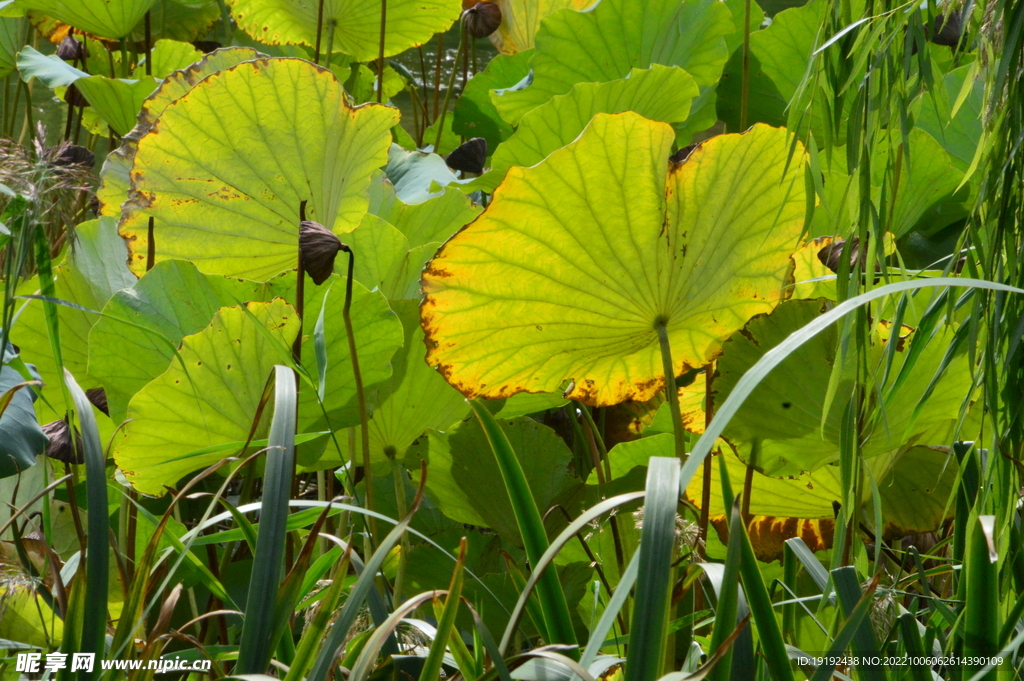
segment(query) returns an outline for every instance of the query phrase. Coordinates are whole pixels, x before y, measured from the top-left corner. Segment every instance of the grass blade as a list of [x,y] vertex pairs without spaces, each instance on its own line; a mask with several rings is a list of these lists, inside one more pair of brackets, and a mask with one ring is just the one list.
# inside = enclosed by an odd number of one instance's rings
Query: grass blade
[[[994,547],[994,533],[995,515],[979,516],[972,535],[965,565],[966,599],[964,622],[964,657],[980,660],[997,654],[999,646],[1000,621],[998,583],[998,556]],[[971,676],[984,668],[985,664],[967,664],[965,668],[965,677]],[[981,678],[996,677],[994,672]]]
[[[107,617],[107,601],[109,568],[108,559],[108,518],[104,512],[88,513],[88,548],[86,558],[86,591],[82,629],[79,652],[94,653],[97,658],[104,658]],[[83,452],[86,469],[86,481],[88,509],[107,509],[107,495],[106,462],[92,405],[69,371],[65,370],[65,381],[73,401],[82,437]],[[100,670],[88,671],[81,671],[79,681],[91,681]]]
[[[833,582],[842,608],[848,618],[852,617],[859,603],[864,599],[857,576],[856,567],[846,566],[832,571]],[[863,660],[879,656],[879,650],[876,638],[869,622],[863,622],[853,631],[850,643],[851,649],[855,656]],[[866,681],[884,681],[886,677],[885,671],[881,666],[862,663],[858,665],[860,677]]]
[[[729,538],[723,576],[718,596],[718,602],[715,614],[715,621],[708,650],[712,654],[717,654],[734,632],[738,609],[739,589],[739,570],[742,552],[742,517],[737,499],[732,506]],[[730,678],[732,669],[732,652],[731,648],[723,650],[719,661],[708,678],[725,681]]]
[[[518,459],[507,438],[497,422],[487,409],[479,401],[469,400],[470,405],[481,424],[494,453],[509,495],[530,565],[540,567],[543,554],[550,548],[541,516]],[[551,639],[548,643],[577,644],[576,638],[564,593],[555,570],[545,570],[537,586],[538,594],[547,630]]]
[[459,558],[454,571],[441,615],[438,619],[437,632],[419,677],[420,681],[432,681],[439,678],[443,659],[449,639],[453,633],[464,580],[463,568],[466,551],[466,541],[463,537],[460,546]]
[[782,635],[781,629],[745,528],[740,524],[740,539],[742,543],[742,554],[740,564],[740,574],[743,587],[769,670],[773,679],[777,681],[795,681],[789,662],[787,652]]
[[679,461],[673,458],[653,457],[649,461],[642,533],[638,552],[640,556],[637,585],[629,644],[629,657],[625,675],[625,681],[654,681],[662,672],[673,575],[672,566],[675,546],[676,512],[679,496]]
[[[319,652],[308,677],[308,681],[325,681],[334,663],[335,658],[347,635],[349,630],[359,611],[373,588],[376,577],[388,554],[406,531],[421,503],[426,476],[425,471],[420,475],[420,487],[408,512],[383,539],[365,565],[358,579],[354,585],[325,642]],[[352,555],[354,563],[356,554]]]
[[256,674],[266,672],[273,650],[269,644],[277,616],[288,616],[288,613],[276,613],[277,596],[281,579],[287,530],[288,502],[290,497],[294,464],[294,441],[296,426],[297,402],[296,380],[289,367],[275,366],[275,408],[269,437],[264,478],[264,490],[258,535],[241,636],[236,672],[240,674]]

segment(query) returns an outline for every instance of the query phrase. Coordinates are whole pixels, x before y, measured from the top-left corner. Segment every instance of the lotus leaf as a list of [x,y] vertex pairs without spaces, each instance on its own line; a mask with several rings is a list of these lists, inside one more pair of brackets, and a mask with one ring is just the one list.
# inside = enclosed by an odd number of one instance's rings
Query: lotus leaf
[[111,416],[117,424],[124,420],[130,398],[167,369],[182,338],[198,333],[208,326],[218,309],[264,298],[258,290],[262,286],[251,282],[201,274],[187,261],[172,260],[159,263],[131,288],[116,293],[103,309],[103,317],[97,321],[89,336],[89,370],[91,375],[102,377]]
[[17,55],[18,68],[24,80],[37,78],[50,88],[62,88],[74,84],[90,104],[90,111],[120,135],[126,134],[133,126],[142,102],[157,86],[156,79],[143,75],[134,80],[128,79],[117,79],[96,75],[92,76],[68,64],[55,55],[45,56],[30,46],[26,46]]
[[25,39],[26,29],[26,21],[22,18],[14,18],[0,17],[0,77],[5,77],[16,70],[16,55],[22,47]]
[[157,124],[139,140],[131,176],[132,187],[120,231],[128,239],[133,272],[145,270],[148,246],[146,217],[162,224],[155,234],[157,259],[180,258],[194,262],[201,271],[259,280],[267,279],[295,266],[300,203],[307,200],[307,216],[340,233],[357,227],[368,206],[367,189],[374,169],[383,165],[398,111],[379,105],[350,106],[335,75],[304,60],[286,58],[247,61],[207,77],[161,113]]
[[495,4],[500,8],[502,21],[497,31],[489,36],[492,43],[502,53],[512,55],[534,48],[534,39],[542,21],[545,17],[563,9],[582,11],[595,4],[595,0],[495,0]]
[[130,184],[129,175],[137,148],[138,139],[150,131],[161,113],[171,104],[185,95],[201,80],[210,75],[248,60],[264,56],[249,48],[224,48],[219,49],[181,70],[167,75],[156,90],[143,102],[136,126],[124,139],[120,147],[109,154],[101,172],[101,186],[97,193],[101,203],[101,215],[120,216],[122,203],[126,200]]
[[[301,44],[313,47],[317,44],[318,3],[298,0],[227,0],[236,23],[254,39],[270,45]],[[325,50],[333,23],[333,48],[348,55],[357,61],[369,61],[379,56],[381,21],[381,3],[377,0],[324,0],[321,45]],[[385,36],[385,58],[426,42],[436,33],[445,31],[460,17],[461,0],[389,0],[387,6]]]
[[[812,0],[805,5],[780,12],[765,30],[752,30],[750,38],[748,121],[767,123],[771,125],[786,125],[787,107],[806,73],[826,9],[825,3],[820,0]],[[739,129],[739,117],[742,55],[735,51],[725,68],[718,90],[718,114],[731,130]],[[824,139],[820,134],[815,134],[816,139]]]
[[442,157],[437,154],[415,150],[407,151],[396,145],[392,145],[389,152],[388,161],[385,171],[394,188],[397,198],[407,204],[418,204],[443,194],[445,186],[454,182],[458,179]]
[[[749,463],[755,440],[761,441],[755,467],[768,475],[791,476],[816,470],[839,459],[840,424],[847,406],[856,363],[847,359],[838,373],[835,394],[823,423],[822,408],[829,403],[827,395],[836,358],[837,331],[834,326],[804,344],[764,378],[730,422],[722,436],[734,445],[740,457]],[[953,358],[929,398],[926,391],[941,363],[953,331],[943,329],[926,345],[908,380],[895,388],[892,382],[904,363],[912,336],[899,339],[887,385],[880,385],[890,333],[887,324],[879,324],[874,333],[874,343],[868,351],[869,381],[874,381],[878,389],[866,398],[867,413],[861,432],[860,453],[866,458],[893,455],[915,445],[945,445],[951,438],[964,395],[968,393],[971,383],[968,363],[962,354]],[[781,305],[772,314],[756,317],[723,345],[713,384],[712,402],[719,405],[746,370],[765,353],[828,307],[828,302],[792,300]],[[704,393],[704,382],[698,381],[680,392],[688,404],[699,405]],[[703,425],[703,411],[697,405],[684,418],[685,422]],[[878,403],[878,394],[885,395],[885,405]]]
[[[293,309],[281,299],[267,303],[255,303],[219,310],[209,326],[199,333],[184,338],[179,352],[181,361],[172,363],[165,372],[138,392],[129,405],[125,437],[113,452],[117,465],[136,489],[146,494],[163,495],[166,485],[174,485],[184,475],[220,460],[225,452],[194,454],[213,444],[237,442],[239,450],[253,430],[259,404],[274,365],[282,361],[298,332],[299,321]],[[255,429],[255,438],[266,437],[269,420],[264,418]]]
[[[36,394],[31,388],[25,387],[19,389],[11,395],[7,393],[27,380],[9,363],[18,356],[10,347],[1,356],[0,368],[0,478],[16,475],[32,466],[36,463],[35,457],[46,447],[48,440],[38,424],[32,403],[36,400]],[[34,367],[29,366],[29,371],[34,371]]]
[[[324,431],[328,426],[339,429],[359,423],[356,389],[343,314],[345,299],[345,279],[334,276],[305,301],[307,322],[304,328],[307,346],[312,340],[314,315],[323,315],[324,339],[327,363],[323,410],[318,406],[314,390],[303,390],[300,394],[300,429],[307,431]],[[364,386],[372,386],[388,379],[392,375],[391,358],[402,345],[403,332],[401,323],[380,292],[369,290],[355,281],[353,287],[351,314],[357,352]],[[307,365],[313,366],[313,347],[308,347],[302,352]]]
[[17,6],[22,9],[38,11],[85,32],[101,37],[114,39],[126,37],[143,17],[154,5],[157,0],[18,0]]
[[533,55],[532,49],[512,55],[498,55],[489,62],[484,70],[474,75],[454,105],[452,127],[454,132],[468,138],[482,137],[487,141],[489,149],[493,150],[503,141],[512,135],[514,129],[503,120],[491,100],[490,91],[514,86],[528,76],[530,71],[529,62]]
[[428,341],[428,360],[465,394],[490,398],[507,397],[519,392],[553,392],[566,378],[575,380],[568,397],[599,405],[651,398],[664,383],[657,327],[665,325],[677,374],[715,358],[726,338],[755,315],[772,310],[779,299],[802,228],[805,206],[801,148],[787,169],[788,144],[785,131],[757,125],[746,134],[715,137],[696,149],[683,164],[670,166],[668,159],[674,137],[672,127],[630,113],[597,115],[578,139],[531,168],[513,168],[482,216],[445,244],[424,273],[422,319]]
[[[75,248],[67,253],[54,272],[56,298],[86,309],[78,309],[63,305],[57,307],[60,330],[61,349],[64,365],[85,388],[95,387],[96,383],[87,376],[88,335],[98,318],[97,313],[116,291],[131,287],[137,280],[125,267],[127,253],[123,240],[117,236],[116,222],[109,218],[100,219],[80,224],[75,231],[77,242]],[[11,340],[19,346],[25,359],[38,365],[45,386],[58,386],[61,379],[59,367],[54,365],[42,301],[32,299],[27,304],[12,329]],[[39,284],[35,277],[20,286],[19,295],[38,295]]]
[[555,96],[567,93],[577,82],[605,82],[623,78],[634,68],[646,69],[655,64],[681,67],[691,75],[699,86],[712,86],[717,82],[728,56],[725,37],[734,31],[732,16],[725,4],[717,0],[654,0],[639,7],[629,0],[603,0],[588,12],[562,11],[544,19],[536,38],[536,52],[531,60],[532,82],[524,89],[492,94],[492,100],[503,118],[515,126],[525,113]]
[[[501,479],[500,472],[484,433],[475,418],[460,423],[447,434],[429,433],[428,493],[445,515],[457,521],[491,528],[506,540],[521,546],[521,538],[510,501],[504,486],[494,482]],[[501,422],[501,426],[518,457],[537,506],[542,514],[580,484],[569,473],[572,453],[553,430],[529,418],[523,417]]]
[[[215,0],[156,0],[150,10],[151,22],[151,39],[168,39],[189,42],[203,38],[221,17],[220,4]],[[137,42],[145,39],[144,27],[137,25],[130,37]]]
[[[768,561],[780,559],[784,540],[800,535],[809,546],[827,550],[832,544],[834,504],[843,498],[839,466],[829,465],[792,478],[775,478],[753,472],[750,505],[752,542],[760,560]],[[958,466],[955,459],[943,448],[915,446],[900,454],[879,457],[866,461],[865,465],[875,480],[880,494],[884,521],[883,532],[887,540],[907,535],[936,531],[948,517],[953,507],[946,505],[956,482]],[[722,504],[719,467],[716,461],[712,466],[710,509],[711,520],[725,541],[727,537],[726,514]],[[736,487],[745,477],[747,466],[724,446],[730,479]],[[698,475],[690,484],[686,495],[699,505],[702,481]],[[872,508],[870,486],[865,486],[864,508]]]
[[422,203],[408,204],[400,200],[392,183],[381,175],[376,177],[370,186],[370,213],[383,219],[407,236],[411,248],[444,241],[474,219],[483,210],[477,205],[473,204],[465,194],[453,188],[446,189],[441,195]]
[[491,192],[503,179],[508,169],[514,166],[531,166],[541,161],[550,153],[574,140],[597,113],[615,113],[633,111],[651,120],[680,124],[689,116],[691,101],[700,94],[698,88],[691,76],[680,68],[655,65],[648,69],[633,69],[626,78],[602,83],[578,83],[568,94],[555,97],[524,115],[516,132],[494,152],[490,171],[469,185],[473,188]]
[[[952,157],[954,166],[961,172],[966,172],[971,165],[983,131],[982,112],[984,105],[984,82],[980,80],[965,81],[973,75],[972,65],[966,65],[946,73],[943,77],[942,82],[923,96],[920,101],[920,111],[916,120],[916,126],[932,135]],[[965,87],[968,91],[962,103],[954,114],[953,108]]]
[[[386,461],[386,454],[395,455],[401,460],[412,443],[429,429],[445,430],[468,414],[469,407],[462,395],[445,382],[444,378],[422,361],[424,349],[422,329],[418,322],[418,300],[403,300],[391,303],[404,328],[404,343],[391,360],[393,371],[392,376],[374,386],[377,404],[369,424],[371,456],[376,462]],[[329,448],[327,455],[318,462],[317,467],[344,465],[350,458],[352,453],[347,449],[348,439],[343,433],[338,440],[344,451],[340,455]],[[357,453],[357,460],[361,460],[361,453]]]

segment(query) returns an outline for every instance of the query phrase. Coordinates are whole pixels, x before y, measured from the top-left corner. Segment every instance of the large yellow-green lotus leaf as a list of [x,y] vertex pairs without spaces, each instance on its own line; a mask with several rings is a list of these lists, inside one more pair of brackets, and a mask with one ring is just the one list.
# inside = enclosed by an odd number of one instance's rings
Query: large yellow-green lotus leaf
[[[239,442],[238,450],[249,436],[265,386],[274,365],[282,362],[298,331],[299,321],[292,307],[279,298],[269,303],[249,303],[246,310],[239,306],[221,309],[203,331],[183,339],[179,352],[180,360],[172,363],[165,372],[138,392],[129,405],[125,436],[114,452],[115,462],[135,488],[146,494],[162,495],[165,485],[175,485],[180,478],[238,451],[223,451],[196,455],[192,453],[217,444]],[[256,431],[256,438],[266,437],[269,420],[265,415]]]
[[534,47],[534,40],[542,19],[555,12],[564,9],[582,11],[595,4],[595,0],[493,0],[500,9],[502,19],[498,30],[489,36],[490,40],[499,51],[505,54],[515,54]]
[[[815,471],[839,459],[842,421],[850,400],[857,366],[854,356],[848,356],[834,377],[836,388],[831,404],[827,397],[836,359],[838,330],[833,326],[806,342],[763,379],[724,430],[723,437],[733,445],[740,457],[768,475],[793,476]],[[970,368],[965,353],[954,355],[929,396],[928,388],[941,364],[955,332],[946,328],[936,332],[900,385],[894,383],[908,357],[908,349],[915,340],[913,331],[903,330],[884,386],[890,327],[882,322],[871,334],[872,343],[867,352],[868,388],[860,434],[860,453],[867,459],[891,455],[916,445],[944,446],[950,443],[962,403],[971,388]],[[831,306],[824,300],[793,300],[782,304],[772,314],[756,317],[723,345],[713,383],[712,404],[720,405],[746,371],[766,352]],[[683,422],[703,425],[704,380],[698,380],[680,392],[688,406]],[[822,410],[828,403],[829,410],[822,424]]]
[[100,37],[116,39],[128,36],[136,25],[153,6],[157,0],[17,0],[17,8],[38,11],[48,16],[70,25],[77,29]]
[[717,355],[723,342],[752,316],[772,309],[778,302],[802,228],[805,206],[801,147],[787,169],[788,144],[786,131],[757,125],[746,134],[717,136],[694,151],[683,165],[669,165],[674,133],[670,126],[629,113],[597,115],[577,140],[531,168],[512,168],[483,215],[447,242],[424,272],[422,319],[428,342],[428,360],[466,395],[500,399],[521,392],[553,392],[566,378],[575,381],[570,396],[598,406],[651,398],[664,383],[657,327],[666,325],[677,376],[688,367],[700,367]]
[[[109,154],[100,173],[101,183],[97,196],[101,204],[101,215],[120,216],[121,206],[126,199],[130,186],[129,174],[134,160],[138,140],[151,130],[157,119],[168,106],[182,97],[200,81],[210,75],[248,60],[256,59],[264,55],[251,48],[239,47],[218,49],[185,68],[168,74],[142,104],[134,128],[123,137],[121,146]],[[145,217],[139,216],[145,222],[149,222]]]
[[655,65],[648,69],[633,69],[625,78],[603,83],[578,83],[569,93],[555,97],[524,115],[516,132],[495,150],[489,171],[470,184],[471,188],[492,192],[504,178],[508,169],[514,166],[531,166],[541,161],[550,153],[574,140],[597,113],[618,113],[631,110],[649,119],[671,123],[683,123],[690,112],[691,101],[699,95],[698,87],[691,76],[681,68]]
[[735,31],[730,9],[720,0],[650,0],[641,4],[630,0],[603,0],[587,12],[561,11],[544,18],[536,37],[536,51],[531,60],[532,80],[524,89],[513,88],[492,93],[492,100],[503,118],[515,126],[525,113],[558,95],[567,93],[577,82],[605,82],[625,77],[634,68],[645,69],[654,64],[680,67],[686,70],[700,87],[710,87],[717,82],[728,56],[725,37]]
[[162,225],[155,231],[156,259],[178,258],[193,261],[201,271],[261,280],[295,267],[300,203],[307,200],[307,217],[339,232],[349,232],[359,224],[368,207],[367,191],[373,171],[386,163],[391,129],[399,117],[396,109],[374,104],[352,107],[335,75],[304,60],[285,58],[247,61],[207,77],[163,111],[154,127],[139,140],[131,176],[132,187],[120,231],[129,241],[132,271],[145,270],[148,242],[146,222],[150,216]]
[[[303,44],[313,48],[317,43],[319,2],[307,0],[226,0],[237,25],[257,41],[268,45]],[[379,57],[382,3],[378,0],[323,0],[321,50],[327,50],[329,32],[333,23],[333,50],[345,53],[357,61],[368,61]],[[460,16],[462,0],[387,0],[384,56],[389,57],[426,42],[436,33],[446,31]]]

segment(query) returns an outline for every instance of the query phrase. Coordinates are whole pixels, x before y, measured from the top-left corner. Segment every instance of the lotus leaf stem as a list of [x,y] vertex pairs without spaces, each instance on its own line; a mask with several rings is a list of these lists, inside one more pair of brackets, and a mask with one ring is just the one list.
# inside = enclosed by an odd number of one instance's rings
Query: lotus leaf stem
[[676,454],[680,461],[686,461],[686,443],[677,391],[675,383],[675,373],[667,331],[667,320],[658,319],[655,324],[655,329],[658,334],[662,358],[666,397],[669,405],[672,419]]

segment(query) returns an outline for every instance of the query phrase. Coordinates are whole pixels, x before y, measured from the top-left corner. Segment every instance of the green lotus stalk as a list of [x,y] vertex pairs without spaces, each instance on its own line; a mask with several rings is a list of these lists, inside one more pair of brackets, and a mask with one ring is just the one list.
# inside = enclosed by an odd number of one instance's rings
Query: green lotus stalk
[[382,103],[384,70],[386,24],[387,8],[387,0],[381,0],[381,20],[380,31],[379,54],[377,62],[378,68],[376,102]]
[[[367,510],[374,511],[373,477],[371,463],[367,405],[354,334],[354,328],[351,317],[351,306],[354,275],[354,251],[346,244],[342,244],[340,250],[349,254],[346,284],[346,296],[343,308],[343,316],[356,389],[360,420],[360,430],[362,458],[366,491],[365,497]],[[366,520],[374,545],[377,545],[376,521],[371,515]],[[352,449],[353,475],[355,468],[355,451]]]
[[322,30],[323,20],[324,0],[319,0],[318,7],[316,33],[316,39],[314,57],[314,62],[319,66],[321,54],[320,52],[321,48]]
[[686,458],[686,443],[677,391],[675,381],[675,373],[667,331],[667,319],[658,319],[655,325],[655,329],[658,335],[663,365],[663,371],[665,382],[665,393],[669,406],[672,419],[676,455],[682,463]]
[[434,153],[440,153],[440,149],[444,128],[444,124],[455,83],[458,73],[459,62],[461,61],[465,48],[467,32],[465,28],[464,22],[460,22],[460,39],[454,63],[450,74],[443,104],[441,108],[440,117],[437,122],[438,129],[434,149]]

